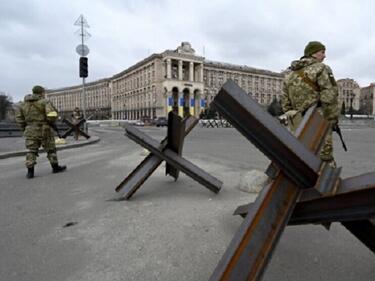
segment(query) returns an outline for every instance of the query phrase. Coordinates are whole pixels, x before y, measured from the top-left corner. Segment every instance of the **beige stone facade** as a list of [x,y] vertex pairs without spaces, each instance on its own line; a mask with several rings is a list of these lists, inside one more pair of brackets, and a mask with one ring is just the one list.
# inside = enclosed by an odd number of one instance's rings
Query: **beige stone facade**
[[375,83],[371,83],[369,86],[361,88],[360,107],[362,110],[364,114],[373,115],[375,115]]
[[[111,81],[110,79],[103,79],[85,84],[86,108],[86,116],[92,119],[109,119],[111,116],[111,91],[110,87]],[[61,115],[69,118],[74,109],[78,106],[82,111],[83,107],[82,85],[77,86],[67,87],[54,90],[47,90],[47,96],[58,110]]]
[[257,69],[246,66],[241,66],[218,62],[206,61],[204,63],[204,95],[208,103],[209,104],[217,93],[222,85],[229,79],[231,79],[235,82],[262,105],[267,105],[271,103],[274,98],[278,99],[281,93],[284,74]]
[[352,79],[347,78],[345,79],[341,79],[337,80],[338,89],[339,93],[339,103],[340,109],[344,101],[346,111],[347,113],[350,107],[350,103],[352,102],[353,109],[358,110],[360,107],[360,95],[361,91],[359,86],[357,82]]
[[196,55],[188,42],[183,42],[181,46],[174,51],[168,50],[163,53],[164,65],[163,70],[163,76],[164,78],[162,83],[164,104],[164,111],[165,115],[171,110],[175,111],[181,116],[185,116],[189,114],[196,116],[200,114],[202,107],[203,92],[204,88],[203,81],[203,64],[204,58]]
[[169,111],[173,110],[177,112],[182,116],[189,114],[197,116],[200,112],[200,100],[203,89],[202,75],[203,73],[203,58],[194,55],[194,51],[191,47],[189,43],[185,42],[175,51],[167,50],[160,54],[154,54],[133,66],[118,74],[112,77],[112,115],[113,119],[128,119],[132,120],[146,118],[154,118],[167,115]]
[[[126,119],[133,120],[166,116],[171,109],[183,117],[188,114],[199,116],[202,110],[208,106],[220,88],[228,79],[232,79],[261,104],[266,105],[272,102],[273,98],[278,98],[281,93],[283,74],[249,67],[207,60],[203,57],[196,55],[194,50],[188,42],[183,42],[176,50],[167,50],[159,54],[154,54],[148,57],[127,69],[109,78],[91,82],[86,84],[86,115],[96,119]],[[82,85],[63,88],[48,90],[47,96],[57,107],[61,113],[69,116],[75,107],[83,108],[82,89]]]
[[162,107],[157,96],[161,91],[160,86],[162,61],[160,55],[152,55],[144,60],[116,75],[111,78],[111,93],[112,91],[111,99],[112,119],[139,119],[144,116],[157,116],[156,112],[161,110]]

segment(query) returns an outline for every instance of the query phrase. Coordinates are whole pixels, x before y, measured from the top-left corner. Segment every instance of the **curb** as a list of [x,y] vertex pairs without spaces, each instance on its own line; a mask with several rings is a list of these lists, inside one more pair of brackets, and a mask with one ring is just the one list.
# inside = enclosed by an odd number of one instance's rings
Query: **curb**
[[[78,143],[69,144],[61,146],[56,146],[56,150],[59,151],[67,149],[75,148],[87,145],[96,143],[100,141],[100,138],[97,136],[90,136],[92,137],[88,140]],[[20,151],[13,151],[5,153],[0,153],[0,159],[4,159],[14,157],[27,155],[28,150],[22,150]],[[40,149],[39,152],[40,153],[46,152],[43,150],[45,149]]]

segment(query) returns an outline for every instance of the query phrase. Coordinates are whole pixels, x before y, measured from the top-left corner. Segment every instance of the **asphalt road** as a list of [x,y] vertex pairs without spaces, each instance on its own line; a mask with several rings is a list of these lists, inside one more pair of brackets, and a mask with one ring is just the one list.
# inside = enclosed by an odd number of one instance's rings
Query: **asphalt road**
[[[25,177],[24,156],[0,160],[0,281],[82,281],[158,280],[163,281],[208,280],[243,219],[231,215],[237,206],[255,200],[255,195],[242,192],[237,188],[242,174],[252,169],[264,170],[269,162],[253,145],[231,128],[213,129],[195,128],[186,139],[183,156],[224,182],[223,190],[217,195],[182,173],[177,182],[164,176],[164,164],[156,170],[130,201],[118,201],[114,188],[144,157],[144,151],[139,145],[125,137],[122,129],[97,127],[90,131],[102,138],[99,143],[75,149],[60,151],[58,155],[61,163],[69,165],[66,173],[52,174],[44,153],[39,158],[35,178],[29,181]],[[319,226],[296,226],[287,228],[281,238],[263,279],[268,281],[301,280],[305,281],[320,280],[366,281],[375,280],[375,256],[340,224],[333,224],[330,232]],[[343,168],[342,177],[375,171],[375,128],[354,128],[343,132],[350,151],[344,152],[335,136],[336,160]],[[145,132],[160,140],[166,133],[166,128],[143,128]]]

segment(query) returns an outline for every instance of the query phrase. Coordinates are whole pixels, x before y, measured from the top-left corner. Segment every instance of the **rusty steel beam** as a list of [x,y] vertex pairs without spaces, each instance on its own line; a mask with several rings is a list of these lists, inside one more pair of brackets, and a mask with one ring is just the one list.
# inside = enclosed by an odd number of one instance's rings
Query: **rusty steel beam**
[[81,135],[85,137],[87,139],[89,139],[91,136],[87,134],[83,131],[80,128],[81,124],[85,122],[86,121],[85,119],[81,119],[80,121],[75,124],[64,118],[62,121],[71,127],[62,135],[62,138],[66,138],[68,135],[74,131],[75,137],[77,140],[78,138],[78,136]]
[[[371,173],[367,173],[352,177],[347,178],[343,180],[341,180],[341,182],[338,187],[334,192],[334,194],[339,194],[344,193],[351,192],[368,188],[375,187],[375,172],[369,172]],[[321,197],[321,195],[316,188],[309,188],[311,189],[306,189],[303,193],[300,199],[301,202],[306,201],[317,199]]]
[[[305,190],[301,196],[300,200],[297,204],[289,221],[288,225],[312,224],[316,224],[336,222],[352,221],[368,219],[375,217],[375,172],[373,172],[349,178],[340,181],[340,184],[335,194],[329,196],[321,197],[315,189]],[[253,204],[252,203],[238,206],[233,215],[240,215],[244,218]]]
[[254,204],[245,218],[239,229],[236,233],[224,255],[217,266],[209,281],[228,280],[233,281],[256,280],[260,280],[280,236],[286,224],[301,191],[297,186],[280,172],[273,183],[262,190]]
[[[340,205],[334,201],[335,202],[325,202],[326,206],[331,209],[329,210],[337,216],[341,223],[345,227],[374,253],[375,253],[375,217],[374,212],[375,200],[375,172],[372,172],[342,180],[341,184],[338,189],[336,195],[333,197],[341,198]],[[303,196],[302,200],[305,200],[301,203],[309,203],[311,200],[316,201],[316,194],[309,194],[309,196]],[[342,211],[336,210],[332,211],[332,205],[335,207],[342,207]],[[353,208],[350,210],[347,208]]]
[[352,192],[354,192],[360,190],[372,188],[375,188],[375,172],[370,172],[368,173],[367,173],[351,177],[342,180],[341,184],[337,192],[337,194]]
[[[240,132],[278,166],[289,178],[299,186],[303,188],[309,188],[315,185],[320,167],[321,163],[320,159],[313,154],[307,147],[302,144],[285,128],[273,117],[262,109],[259,104],[237,85],[233,81],[229,80],[223,86],[212,102],[212,106],[221,114]],[[318,138],[317,141],[322,141]]]
[[157,142],[157,141],[135,128],[131,125],[126,125],[125,129],[126,129],[127,136],[144,147],[150,151],[155,155],[175,167],[206,187],[215,193],[217,193],[221,190],[222,183],[221,181],[207,173],[192,163],[180,156],[175,152],[167,148],[163,150],[163,145]]
[[345,227],[364,244],[373,252],[375,253],[375,221],[374,219],[372,220],[368,220],[352,221],[342,222],[342,225]]
[[[176,114],[171,111],[168,116],[168,119],[167,148],[175,152],[180,156],[182,155],[183,144],[185,135],[185,124],[182,118]],[[179,170],[175,167],[166,162],[166,175],[170,175],[177,181],[179,174]]]
[[[318,200],[303,202],[299,202],[296,206],[287,225],[315,224],[324,224],[336,222],[340,222],[344,226],[366,246],[375,253],[375,196],[375,189],[368,189],[363,191],[363,195],[361,190],[353,197],[347,192],[347,196],[337,195],[330,197],[322,198],[324,199],[328,199],[321,202],[314,202]],[[234,215],[240,215],[245,218],[250,208],[254,207],[252,203],[239,206],[234,213]],[[338,204],[340,205],[344,204],[344,207],[335,206]]]
[[301,196],[301,201],[297,204],[291,219],[290,223],[293,224],[316,223],[335,222],[354,221],[359,220],[370,219],[375,216],[375,172],[372,172],[341,180],[341,183],[336,192],[333,196],[320,197],[311,190],[306,191],[307,195]]
[[316,184],[314,187],[322,196],[331,195],[336,194],[337,190],[339,187],[341,180],[339,177],[340,174],[342,169],[341,167],[333,169],[330,165],[325,165],[320,172],[320,175]]
[[[262,190],[231,242],[229,246],[212,275],[209,281],[228,280],[232,281],[253,280],[260,280],[281,234],[287,224],[294,207],[303,190],[298,186],[303,183],[305,188],[315,184],[320,166],[320,161],[315,155],[319,150],[322,144],[322,140],[327,133],[329,125],[314,108],[309,109],[296,133],[299,137],[299,142],[267,113],[240,88],[232,82],[227,82],[213,101],[216,108],[228,121],[273,160],[277,158],[277,165],[281,170],[276,169],[275,180]],[[295,173],[302,173],[298,176],[292,176],[295,164],[300,169]],[[280,153],[270,151],[274,149],[285,150]],[[293,159],[290,164],[286,163],[289,156]],[[311,175],[306,178],[302,177],[305,172]],[[312,161],[313,165],[309,165],[303,161]],[[307,157],[303,154],[307,151]]]
[[65,138],[70,135],[70,132],[71,134],[74,130],[73,124],[64,118],[62,121],[67,124],[70,128],[65,132],[63,133],[61,137],[64,138]]
[[319,224],[334,222],[354,221],[368,219],[375,217],[375,188],[370,188],[347,193],[343,193],[303,202],[298,203],[295,208],[289,223],[291,225],[296,225],[314,223],[321,223]]
[[233,215],[239,215],[244,218],[245,218],[252,207],[253,207],[254,203],[247,203],[249,204],[245,204],[237,206],[237,207],[233,213]]
[[151,153],[150,152],[135,169],[117,186],[115,190],[121,194],[121,198],[127,200],[131,198],[134,194],[140,187],[157,168],[161,164],[163,160]]
[[275,179],[277,174],[278,174],[279,170],[279,169],[274,162],[271,162],[264,173],[271,179]]
[[[132,196],[156,169],[162,162],[164,160],[151,153],[149,153],[147,157],[115,188],[116,192],[121,192],[121,197],[126,200],[130,199]],[[199,120],[191,116],[184,119],[185,126],[185,136],[189,134],[196,125]],[[162,149],[165,149],[167,145],[168,137],[162,140],[161,145]]]

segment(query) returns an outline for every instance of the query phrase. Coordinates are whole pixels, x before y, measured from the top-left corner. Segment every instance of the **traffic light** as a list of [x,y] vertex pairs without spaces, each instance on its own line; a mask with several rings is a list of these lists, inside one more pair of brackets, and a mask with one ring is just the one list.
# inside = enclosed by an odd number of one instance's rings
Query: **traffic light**
[[88,76],[88,58],[86,57],[80,57],[79,62],[79,76],[83,78],[89,77]]

